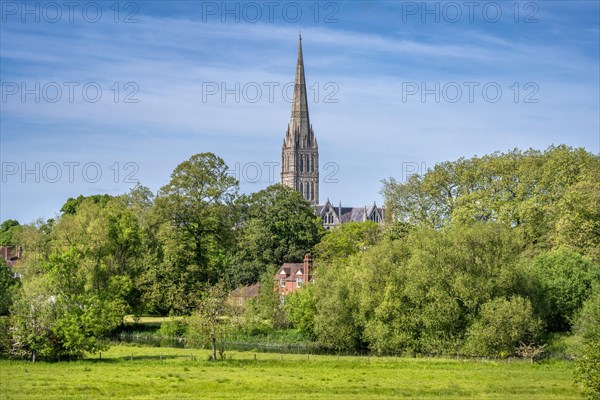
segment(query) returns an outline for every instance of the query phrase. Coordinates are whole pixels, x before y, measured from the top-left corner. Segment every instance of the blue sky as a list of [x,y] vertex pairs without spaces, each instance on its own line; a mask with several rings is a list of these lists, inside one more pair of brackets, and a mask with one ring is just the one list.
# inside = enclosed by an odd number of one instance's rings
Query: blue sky
[[381,202],[381,180],[391,176],[401,179],[410,172],[423,171],[438,162],[516,148],[542,148],[563,143],[595,153],[600,152],[599,1],[394,2],[203,2],[197,1],[77,2],[71,9],[62,2],[15,2],[2,0],[0,25],[1,133],[2,187],[0,198],[1,219],[14,218],[25,224],[39,217],[53,218],[67,198],[98,193],[120,194],[128,191],[137,180],[155,191],[168,182],[173,167],[196,153],[211,151],[222,157],[240,180],[242,192],[255,192],[279,180],[280,151],[291,107],[286,89],[294,79],[298,34],[301,30],[311,119],[320,147],[321,181],[320,200],[357,206]]

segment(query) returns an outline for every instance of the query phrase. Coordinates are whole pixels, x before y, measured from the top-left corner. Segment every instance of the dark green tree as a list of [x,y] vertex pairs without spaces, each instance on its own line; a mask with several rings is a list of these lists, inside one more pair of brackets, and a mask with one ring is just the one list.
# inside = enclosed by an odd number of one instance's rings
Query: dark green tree
[[86,200],[93,203],[97,204],[102,207],[108,203],[112,196],[105,194],[95,194],[97,195],[84,196],[80,195],[76,198],[69,198],[61,208],[60,211],[63,214],[72,215],[76,214],[79,206]]
[[181,265],[174,265],[170,267],[192,269],[194,273],[193,280],[200,282],[215,282],[220,278],[226,252],[233,240],[233,229],[236,221],[232,205],[237,194],[238,181],[228,173],[228,167],[222,159],[211,153],[201,153],[178,165],[172,173],[170,182],[161,188],[155,204],[161,220],[170,225],[170,229],[177,238],[182,238],[191,251],[190,257],[182,261]]
[[10,219],[3,221],[0,227],[0,245],[6,246],[11,245],[17,245],[18,237],[18,233],[21,229],[21,226],[18,221]]
[[566,331],[570,329],[572,319],[590,293],[592,282],[600,277],[600,272],[596,266],[577,253],[566,249],[558,249],[551,252],[542,254],[534,258],[531,262],[537,290],[537,301],[540,314],[546,322],[550,331]]
[[20,285],[19,279],[14,277],[14,274],[10,266],[5,263],[4,259],[0,259],[0,316],[5,316],[9,314],[9,310],[17,293],[16,293]]
[[305,254],[311,252],[313,248],[319,241],[323,233],[322,225],[308,202],[296,191],[280,185],[273,185],[250,196],[244,208],[243,221],[238,231],[237,242],[234,254],[230,262],[230,280],[233,286],[237,286],[257,282],[262,274],[267,270],[277,268],[284,262],[301,262]]

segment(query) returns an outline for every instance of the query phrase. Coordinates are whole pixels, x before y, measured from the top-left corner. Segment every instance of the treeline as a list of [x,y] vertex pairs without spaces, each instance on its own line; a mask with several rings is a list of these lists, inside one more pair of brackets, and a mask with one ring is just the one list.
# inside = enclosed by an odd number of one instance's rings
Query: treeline
[[542,152],[533,150],[504,153],[440,163],[423,175],[413,175],[403,183],[391,178],[382,182],[388,223],[383,230],[374,225],[346,225],[330,233],[317,245],[318,275],[314,286],[297,294],[290,301],[306,308],[304,312],[293,312],[291,317],[307,334],[327,346],[342,349],[368,349],[381,353],[405,353],[485,355],[502,356],[515,355],[521,346],[542,346],[542,333],[569,331],[575,322],[577,314],[600,280],[600,158],[583,150],[560,146]]
[[[592,349],[599,345],[597,327],[600,321],[600,157],[582,150],[559,145],[543,151],[514,151],[441,163],[422,175],[413,175],[404,182],[384,179],[382,193],[385,198],[386,224],[350,223],[325,233],[311,206],[295,191],[276,185],[249,196],[238,194],[238,184],[220,158],[210,153],[198,154],[178,166],[156,196],[142,185],[123,196],[98,195],[67,200],[57,219],[21,226],[10,221],[2,225],[2,237],[22,245],[24,258],[18,265],[22,280],[1,279],[4,310],[10,310],[3,347],[20,356],[76,357],[101,345],[99,339],[120,324],[124,314],[160,314],[201,315],[198,305],[208,303],[205,295],[219,283],[219,293],[261,280],[261,294],[236,315],[237,328],[252,332],[291,327],[322,346],[345,351],[371,351],[382,354],[454,354],[502,357],[516,355],[531,356],[542,351],[546,332],[578,331],[595,366]],[[315,281],[281,302],[273,286],[273,273],[284,262],[300,262],[307,252],[315,254]],[[581,377],[590,371],[582,366]]]
[[63,359],[79,357],[87,351],[94,352],[104,345],[102,339],[120,325],[127,314],[189,315],[198,305],[207,289],[220,281],[229,289],[258,281],[262,275],[285,262],[298,261],[320,241],[323,229],[311,206],[295,191],[276,185],[249,196],[238,194],[238,182],[229,174],[223,160],[211,153],[197,154],[174,169],[169,183],[161,188],[156,197],[148,188],[138,185],[127,194],[119,196],[98,195],[68,199],[57,218],[21,226],[11,221],[2,225],[12,243],[23,247],[23,256],[14,270],[22,279],[13,279],[8,268],[3,267],[0,282],[2,314],[10,313],[10,319],[3,319],[2,351],[27,358]]

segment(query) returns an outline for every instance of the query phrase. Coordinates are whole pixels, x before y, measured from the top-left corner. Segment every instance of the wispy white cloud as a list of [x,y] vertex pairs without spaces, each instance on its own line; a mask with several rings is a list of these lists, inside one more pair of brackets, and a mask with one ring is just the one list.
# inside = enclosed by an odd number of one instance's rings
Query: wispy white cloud
[[[14,161],[58,160],[96,160],[110,166],[113,161],[133,161],[140,164],[139,178],[154,189],[165,183],[174,165],[198,151],[215,151],[231,163],[252,161],[277,161],[290,107],[277,87],[274,102],[267,101],[265,82],[277,82],[281,86],[293,80],[298,26],[291,24],[236,24],[204,23],[185,17],[162,17],[141,14],[139,24],[56,25],[2,25],[1,81],[52,82],[97,82],[105,92],[99,103],[61,101],[57,103],[9,101],[2,104],[2,158]],[[548,41],[543,36],[556,27],[541,24],[530,40],[477,26],[437,26],[422,32],[395,24],[374,29],[342,23],[302,28],[308,84],[320,87],[321,97],[310,105],[312,121],[320,144],[322,161],[336,162],[340,167],[338,184],[323,185],[322,195],[356,204],[370,203],[377,195],[380,179],[399,173],[403,162],[433,163],[442,160],[516,147],[540,147],[563,142],[596,151],[598,126],[598,60],[591,49],[596,42],[582,48]],[[36,186],[10,183],[2,194],[2,214],[28,219],[44,213],[66,197],[101,189],[124,191],[127,184]],[[485,102],[480,95],[475,102],[421,101],[418,95],[405,102],[402,95],[403,83],[442,84],[454,81],[498,82],[505,92],[500,103]],[[215,95],[203,102],[203,85],[212,82],[229,88],[254,82],[262,87],[264,97],[256,103]],[[510,87],[515,81],[522,85],[531,80],[539,85],[538,105],[512,101]],[[114,83],[135,82],[139,87],[138,104],[114,103],[110,86]],[[59,199],[50,205],[41,204],[22,211],[20,199],[48,190]],[[323,83],[336,83],[338,103],[323,103]],[[244,190],[258,190],[264,181],[254,185],[245,183]]]

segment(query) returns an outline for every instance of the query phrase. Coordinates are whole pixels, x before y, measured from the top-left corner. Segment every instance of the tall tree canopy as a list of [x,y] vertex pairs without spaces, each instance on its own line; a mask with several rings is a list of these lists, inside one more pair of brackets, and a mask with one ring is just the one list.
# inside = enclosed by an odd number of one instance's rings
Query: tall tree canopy
[[271,268],[275,268],[286,262],[302,262],[304,255],[312,251],[313,247],[319,242],[323,233],[323,228],[312,207],[297,191],[280,185],[273,185],[265,189],[253,194],[244,201],[242,216],[243,219],[238,234],[238,238],[233,259],[230,265],[231,269],[230,273],[231,281],[235,285],[259,282],[260,275]]
[[[411,175],[404,183],[391,178],[383,181],[383,190],[388,218],[412,223],[440,227],[452,222],[471,223],[477,221],[501,222],[517,229],[526,239],[527,243],[545,249],[557,243],[564,243],[585,253],[596,254],[599,242],[598,223],[600,189],[597,184],[600,167],[600,157],[583,150],[562,145],[548,148],[545,152],[530,149],[526,151],[516,150],[438,164],[422,175]],[[583,229],[580,234],[573,234],[580,225]]]

